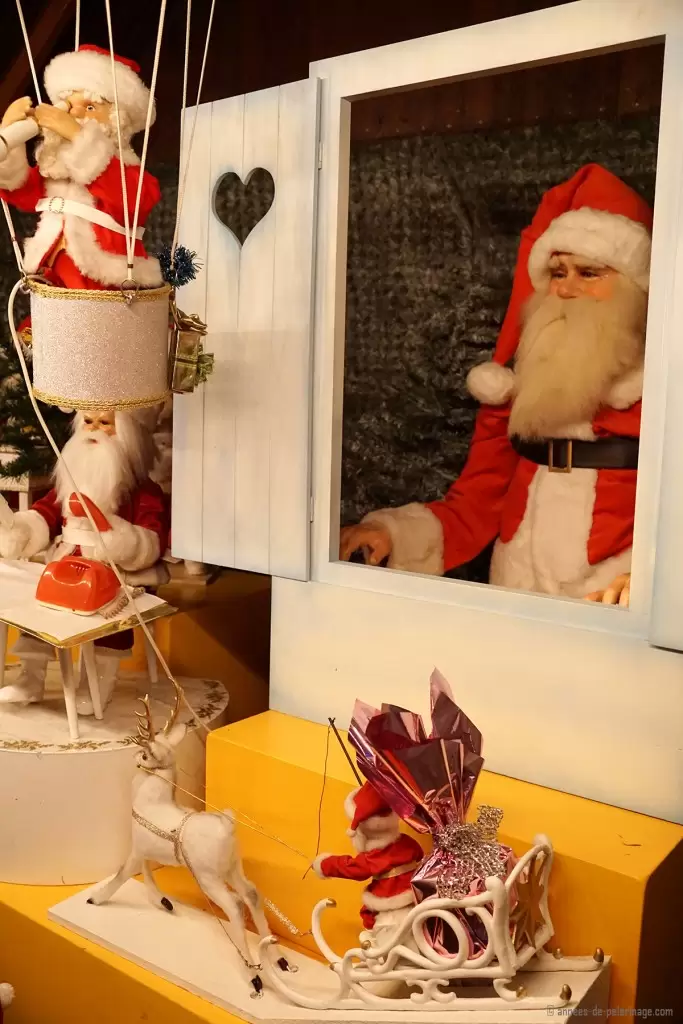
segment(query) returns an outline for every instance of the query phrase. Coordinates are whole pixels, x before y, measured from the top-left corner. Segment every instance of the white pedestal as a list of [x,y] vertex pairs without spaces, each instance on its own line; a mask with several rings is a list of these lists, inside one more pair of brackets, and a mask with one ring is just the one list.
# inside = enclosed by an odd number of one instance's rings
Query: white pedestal
[[[136,730],[137,698],[149,692],[155,720],[162,725],[171,702],[171,685],[163,679],[152,685],[144,674],[123,676],[102,721],[89,717],[80,718],[81,739],[70,742],[65,735],[62,687],[55,664],[50,667],[46,701],[25,707],[0,704],[0,881],[27,884],[83,884],[95,882],[116,871],[129,851],[131,823],[131,790],[137,747],[131,742]],[[204,795],[205,737],[184,707],[180,717],[191,727],[178,751],[179,785],[196,795],[195,806]],[[210,729],[224,724],[229,696],[221,683],[180,678],[189,702]],[[193,800],[180,793],[178,802],[192,804]]]
[[[49,918],[62,925],[249,1022],[267,1021],[279,1024],[297,1024],[302,1021],[358,1022],[385,1022],[445,1024],[532,1024],[553,1019],[547,1010],[507,1008],[502,1002],[499,1010],[457,1010],[452,1005],[442,1011],[427,1011],[416,1006],[395,1012],[380,1011],[365,1007],[359,1010],[311,1010],[295,1006],[268,988],[261,999],[250,998],[250,987],[238,957],[214,916],[181,903],[174,895],[174,912],[170,915],[150,904],[144,885],[131,879],[121,888],[109,905],[87,905],[88,889],[51,908]],[[595,972],[579,973],[523,974],[522,982],[530,995],[554,997],[565,982],[572,987],[572,1005],[552,1012],[556,1018],[571,1019],[573,1009],[580,1018],[606,1016],[609,974],[608,966]],[[335,991],[337,985],[328,967],[302,953],[285,950],[288,961],[300,968],[289,984],[313,996]],[[249,935],[254,962],[258,959],[256,935]],[[280,947],[273,947],[270,954],[278,958],[283,952]]]

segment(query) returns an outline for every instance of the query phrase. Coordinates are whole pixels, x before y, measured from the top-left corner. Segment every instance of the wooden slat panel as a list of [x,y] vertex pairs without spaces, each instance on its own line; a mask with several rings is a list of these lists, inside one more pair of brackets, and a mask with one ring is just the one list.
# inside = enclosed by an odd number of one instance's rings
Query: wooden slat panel
[[208,196],[211,208],[208,233],[207,285],[208,289],[207,320],[210,331],[208,349],[214,353],[215,365],[213,374],[205,387],[204,408],[205,421],[203,451],[203,552],[205,562],[229,566],[235,564],[235,453],[236,419],[239,404],[240,374],[236,357],[240,269],[240,245],[232,233],[217,217],[213,209],[213,193],[222,175],[231,171],[243,176],[244,97],[240,96],[215,102],[212,106],[212,139]]
[[[202,459],[204,416],[204,387],[193,393],[174,397],[172,533],[172,550],[177,556],[202,561]],[[179,290],[178,299],[181,308],[206,320],[208,227],[209,216],[211,145],[211,105],[203,104],[199,109],[183,205],[179,238],[182,244],[195,251],[204,266],[196,279]],[[194,108],[187,110],[184,144],[188,146],[194,112]]]
[[270,422],[270,574],[303,579],[308,578],[309,552],[309,461],[310,431],[312,287],[317,170],[317,130],[318,81],[312,80],[285,85],[280,89],[279,112],[278,181],[274,213],[276,226],[273,295]]
[[244,178],[256,167],[263,167],[271,173],[276,183],[275,201],[270,211],[252,231],[242,249],[239,287],[238,328],[234,354],[236,379],[233,393],[237,410],[235,452],[235,564],[238,568],[269,572],[270,488],[270,409],[271,381],[277,386],[272,373],[272,322],[276,211],[278,200],[278,130],[279,88],[246,95],[245,100],[243,171]]

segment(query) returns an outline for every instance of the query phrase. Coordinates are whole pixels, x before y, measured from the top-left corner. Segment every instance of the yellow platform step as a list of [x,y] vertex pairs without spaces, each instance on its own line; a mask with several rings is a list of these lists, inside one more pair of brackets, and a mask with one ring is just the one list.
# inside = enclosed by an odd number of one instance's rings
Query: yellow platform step
[[[501,838],[520,854],[530,847],[537,832],[549,835],[556,854],[551,880],[550,907],[558,944],[566,954],[591,954],[598,945],[614,957],[612,1006],[624,1008],[672,1008],[676,1019],[683,1019],[679,961],[683,914],[673,906],[683,890],[683,830],[681,826],[486,772],[482,773],[473,802],[491,804],[505,809]],[[361,885],[347,881],[322,881],[306,869],[315,851],[320,811],[322,852],[351,852],[342,804],[355,780],[333,736],[329,744],[327,780],[324,793],[322,783],[328,736],[326,727],[274,712],[268,712],[217,730],[209,737],[207,755],[207,800],[216,807],[233,807],[238,813],[243,854],[248,875],[303,932],[308,926],[313,905],[328,894],[339,902],[325,927],[332,946],[339,952],[357,943]],[[275,930],[286,935],[284,927],[273,919]],[[309,938],[301,944],[314,948]]]

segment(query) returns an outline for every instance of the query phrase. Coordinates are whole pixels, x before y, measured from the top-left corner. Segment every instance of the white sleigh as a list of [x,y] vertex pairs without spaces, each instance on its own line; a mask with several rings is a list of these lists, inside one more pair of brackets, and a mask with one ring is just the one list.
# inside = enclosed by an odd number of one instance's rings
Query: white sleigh
[[[545,1009],[570,1006],[573,997],[570,986],[563,983],[555,996],[541,998],[528,995],[522,980],[517,976],[522,972],[583,972],[600,970],[606,961],[602,950],[597,949],[592,957],[563,957],[558,950],[552,955],[543,949],[554,933],[547,905],[548,881],[553,859],[552,846],[546,836],[536,836],[534,845],[517,863],[505,882],[495,876],[487,879],[485,893],[460,899],[430,898],[414,907],[392,934],[379,943],[351,949],[341,957],[335,954],[324,938],[321,923],[325,909],[336,906],[334,899],[323,900],[314,907],[311,928],[316,942],[337,977],[337,991],[321,999],[296,990],[266,954],[273,937],[261,941],[261,960],[268,983],[297,1006],[321,1010],[415,1010],[436,1011],[478,1008],[484,1010],[500,1008]],[[539,895],[534,916],[533,944],[527,941],[516,950],[511,935],[511,914],[515,905],[515,884],[533,878],[537,881]],[[458,939],[458,955],[446,956],[434,949],[426,939],[424,926],[432,918],[440,918]],[[478,917],[489,935],[486,947],[476,958],[468,959],[468,941],[462,924],[454,910]],[[491,986],[491,996],[472,995],[472,988],[456,984],[466,980]],[[397,983],[395,996],[379,995],[377,983]]]

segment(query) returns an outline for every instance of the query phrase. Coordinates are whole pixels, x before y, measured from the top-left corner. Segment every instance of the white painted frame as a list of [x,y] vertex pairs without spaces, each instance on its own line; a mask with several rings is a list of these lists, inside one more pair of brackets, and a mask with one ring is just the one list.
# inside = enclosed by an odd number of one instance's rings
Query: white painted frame
[[[683,475],[678,464],[683,450],[683,347],[679,341],[683,319],[683,5],[677,0],[650,0],[625,3],[621,0],[582,0],[562,6],[314,63],[310,74],[323,80],[321,127],[323,162],[319,183],[313,474],[315,508],[312,553],[312,579],[321,583],[453,605],[490,615],[512,616],[683,648],[683,588],[677,585],[683,562],[683,541],[679,524],[683,519]],[[666,40],[656,188],[651,281],[630,611],[624,612],[579,601],[504,590],[490,586],[337,562],[340,496],[351,100],[364,96],[568,59],[645,44],[660,39]]]

